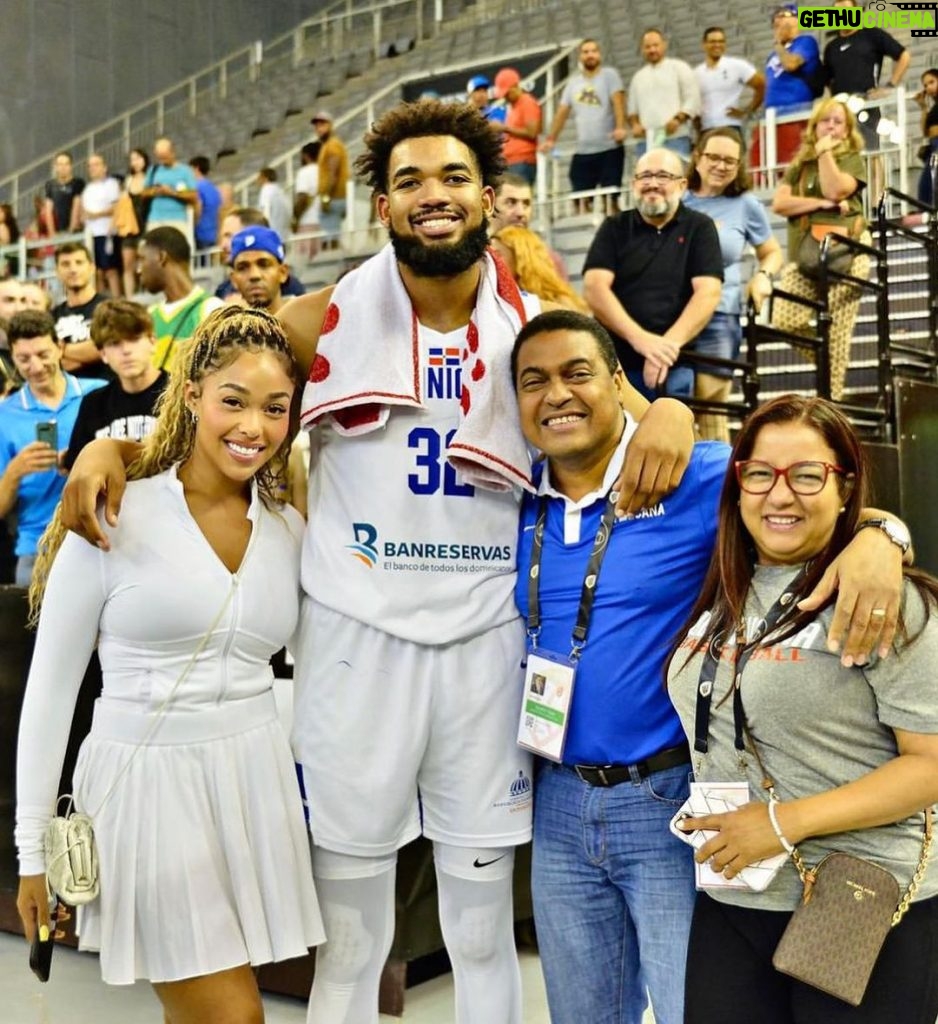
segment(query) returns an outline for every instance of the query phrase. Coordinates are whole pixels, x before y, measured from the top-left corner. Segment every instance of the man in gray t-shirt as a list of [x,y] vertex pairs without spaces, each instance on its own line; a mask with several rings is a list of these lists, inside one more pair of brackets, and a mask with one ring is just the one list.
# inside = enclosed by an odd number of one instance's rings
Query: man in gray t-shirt
[[[550,132],[540,147],[542,153],[551,151],[572,110],[577,134],[577,143],[569,172],[572,189],[578,192],[604,187],[620,187],[624,166],[623,142],[627,133],[624,87],[616,69],[602,66],[601,48],[595,40],[585,38],[579,49],[580,71],[570,77],[563,92]],[[591,199],[576,200],[577,213],[590,210]],[[617,194],[608,196],[607,212],[614,213],[617,208]]]

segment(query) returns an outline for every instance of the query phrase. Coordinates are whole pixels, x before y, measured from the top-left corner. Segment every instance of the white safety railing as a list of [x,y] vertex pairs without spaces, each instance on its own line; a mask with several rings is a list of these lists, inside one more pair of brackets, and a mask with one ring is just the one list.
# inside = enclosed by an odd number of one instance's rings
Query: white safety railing
[[[469,72],[478,67],[478,59],[455,63],[439,69],[424,69],[401,75],[370,95],[367,100],[345,111],[334,123],[334,132],[342,138],[344,127],[359,119],[369,125],[385,110],[396,102],[404,86],[413,81],[422,81],[436,76]],[[569,41],[558,45],[557,51],[525,77],[525,82],[545,77],[545,88],[538,93],[547,97],[556,97],[560,81],[559,66],[577,49],[578,41]],[[348,206],[344,229],[353,232],[361,228],[361,211],[370,207],[356,182],[350,180],[347,192]],[[285,151],[268,163],[278,172],[278,179],[286,189],[292,188],[295,176],[295,163],[302,148],[301,144]],[[239,205],[250,205],[257,186],[256,175],[248,175],[233,184],[236,201]],[[494,66],[502,62],[522,61],[525,57],[544,52],[544,46],[529,49],[515,48],[506,53],[487,56],[486,63]],[[553,114],[553,102],[544,108],[544,123],[548,124]],[[360,139],[350,144],[350,155],[354,156],[361,148]]]

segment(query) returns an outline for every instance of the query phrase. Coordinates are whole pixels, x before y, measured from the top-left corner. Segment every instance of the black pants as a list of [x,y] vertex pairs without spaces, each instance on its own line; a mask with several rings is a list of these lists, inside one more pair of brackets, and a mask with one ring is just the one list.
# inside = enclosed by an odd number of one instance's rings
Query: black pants
[[899,925],[890,931],[873,972],[862,1004],[857,1008],[774,970],[771,960],[791,913],[747,909],[720,903],[704,893],[698,893],[689,943],[685,996],[685,1024],[934,1024],[938,1015],[938,897],[914,903]]

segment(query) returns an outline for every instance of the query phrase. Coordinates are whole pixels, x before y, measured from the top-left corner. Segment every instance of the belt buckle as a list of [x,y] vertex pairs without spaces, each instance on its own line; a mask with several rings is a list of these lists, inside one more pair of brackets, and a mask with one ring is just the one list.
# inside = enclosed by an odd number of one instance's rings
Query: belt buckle
[[594,773],[598,772],[597,766],[580,764],[576,764],[572,767],[579,780],[589,785],[596,785],[595,777]]
[[610,765],[603,766],[593,765],[584,765],[578,764],[574,766],[574,770],[579,779],[589,785],[596,786],[601,786],[607,788],[612,785],[606,774],[606,768],[613,767]]

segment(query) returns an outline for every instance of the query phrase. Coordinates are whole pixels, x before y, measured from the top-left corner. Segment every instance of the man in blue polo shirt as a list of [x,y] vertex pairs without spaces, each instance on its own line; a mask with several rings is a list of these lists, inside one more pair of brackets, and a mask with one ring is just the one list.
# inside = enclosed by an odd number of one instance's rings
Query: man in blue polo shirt
[[55,509],[65,483],[65,477],[59,471],[60,460],[67,448],[83,395],[106,385],[104,380],[74,377],[61,369],[63,345],[57,338],[53,319],[48,313],[26,309],[10,318],[7,334],[13,362],[25,383],[19,391],[0,402],[0,518],[15,510],[17,522],[15,583],[27,587],[31,578],[38,542]]
[[[663,684],[661,666],[700,589],[715,544],[718,501],[730,451],[727,445],[707,442],[696,445],[679,487],[654,508],[616,521],[609,496],[636,425],[621,408],[625,379],[610,336],[595,319],[559,309],[533,318],[519,334],[512,353],[512,369],[524,437],[548,457],[536,479],[538,494],[526,496],[521,515],[516,600],[528,626],[529,646],[524,715],[518,739],[534,749],[547,749],[565,725],[565,740],[552,748],[559,761],[542,759],[536,779],[532,886],[540,951],[552,1024],[640,1023],[649,991],[657,1024],[683,1024],[685,955],[694,899],[693,850],[669,833],[669,822],[689,794],[690,756],[686,740]],[[899,549],[880,537],[865,551],[885,560],[897,583],[901,578]],[[541,730],[531,704],[544,709]],[[844,582],[844,601],[854,602]]]
[[[682,1024],[685,955],[694,898],[693,850],[670,835],[668,823],[689,794],[690,757],[684,735],[660,677],[669,642],[683,622],[699,590],[714,545],[717,502],[730,450],[725,444],[696,444],[682,484],[656,507],[613,525],[572,690],[562,764],[543,761],[536,785],[533,885],[537,929],[553,1024],[641,1020],[648,986],[657,1024]],[[635,426],[619,404],[625,381],[610,335],[594,319],[562,310],[538,315],[519,334],[512,366],[524,436],[549,457],[539,480],[538,497],[525,499],[519,539],[517,601],[523,617],[531,611],[528,589],[534,527],[543,506],[546,516],[539,578],[540,650],[569,654],[585,572],[611,488]]]

